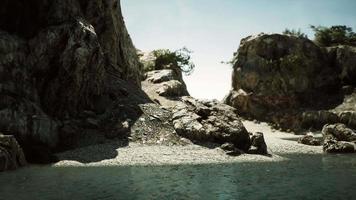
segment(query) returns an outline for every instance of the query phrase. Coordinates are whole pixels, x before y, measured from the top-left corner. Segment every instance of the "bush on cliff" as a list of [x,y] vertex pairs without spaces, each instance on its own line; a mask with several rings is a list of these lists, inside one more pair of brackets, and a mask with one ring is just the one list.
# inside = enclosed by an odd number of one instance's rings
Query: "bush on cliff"
[[154,58],[153,62],[145,62],[144,65],[144,70],[145,72],[154,70],[171,69],[177,69],[187,75],[190,75],[193,71],[195,67],[195,65],[191,60],[191,55],[192,51],[184,47],[184,48],[176,50],[177,51],[172,51],[168,49],[162,49],[154,50],[152,53]]
[[308,36],[306,34],[302,33],[300,29],[296,30],[294,29],[290,29],[286,28],[283,32],[283,35],[292,36],[299,38],[308,38]]
[[332,27],[315,26],[312,25],[310,26],[315,33],[315,41],[319,46],[323,46],[327,47],[339,45],[349,45],[356,46],[356,34],[351,27],[349,27],[342,25],[330,26]]

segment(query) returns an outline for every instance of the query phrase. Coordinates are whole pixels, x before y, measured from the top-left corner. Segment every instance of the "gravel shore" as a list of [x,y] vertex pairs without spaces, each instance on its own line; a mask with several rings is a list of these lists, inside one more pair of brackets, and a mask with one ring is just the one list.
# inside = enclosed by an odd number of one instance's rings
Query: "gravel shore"
[[107,144],[96,145],[64,152],[58,155],[61,161],[53,165],[54,167],[71,166],[119,166],[142,165],[167,165],[190,164],[224,163],[241,162],[275,162],[282,161],[286,159],[283,155],[290,154],[322,154],[322,147],[308,146],[296,143],[296,140],[300,137],[289,133],[273,130],[267,123],[258,123],[250,121],[242,121],[249,132],[262,132],[264,133],[269,152],[272,156],[251,155],[247,154],[235,157],[228,156],[219,148],[210,148],[192,144],[184,146],[143,145],[135,143],[131,143],[127,146],[123,146],[118,142],[114,142]]

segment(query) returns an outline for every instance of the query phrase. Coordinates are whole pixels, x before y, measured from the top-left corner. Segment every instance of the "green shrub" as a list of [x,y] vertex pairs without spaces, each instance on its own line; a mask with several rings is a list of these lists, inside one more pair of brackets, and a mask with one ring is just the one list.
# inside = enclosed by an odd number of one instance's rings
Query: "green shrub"
[[351,27],[348,27],[343,25],[331,26],[332,27],[315,26],[312,25],[310,26],[315,33],[315,41],[318,45],[327,47],[331,46],[340,45],[351,45],[355,46],[356,44],[356,33],[354,33]]
[[191,60],[191,55],[189,55],[193,52],[189,50],[185,47],[184,48],[174,51],[173,52],[168,49],[161,49],[153,51],[153,54],[156,58],[154,65],[154,70],[159,70],[169,68],[178,69],[182,72],[187,75],[190,75],[193,71],[195,67],[195,65]]
[[306,38],[307,40],[308,36],[306,34],[302,33],[300,29],[297,30],[293,29],[288,29],[288,28],[284,30],[283,33],[284,35],[293,36],[299,38]]

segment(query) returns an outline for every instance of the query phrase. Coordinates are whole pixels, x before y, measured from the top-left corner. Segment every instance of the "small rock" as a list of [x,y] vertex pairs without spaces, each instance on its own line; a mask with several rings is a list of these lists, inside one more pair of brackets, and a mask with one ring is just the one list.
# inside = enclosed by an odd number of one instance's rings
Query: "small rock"
[[226,154],[232,156],[237,156],[242,154],[243,152],[237,148],[236,148],[234,144],[230,143],[225,143],[221,145],[220,148],[225,151]]
[[314,146],[318,146],[322,145],[322,141],[315,138],[314,136],[310,135],[306,135],[298,139],[298,143],[308,145]]
[[248,152],[252,154],[257,154],[266,155],[268,154],[267,147],[266,143],[265,142],[263,133],[259,132],[256,132],[251,138],[252,145]]

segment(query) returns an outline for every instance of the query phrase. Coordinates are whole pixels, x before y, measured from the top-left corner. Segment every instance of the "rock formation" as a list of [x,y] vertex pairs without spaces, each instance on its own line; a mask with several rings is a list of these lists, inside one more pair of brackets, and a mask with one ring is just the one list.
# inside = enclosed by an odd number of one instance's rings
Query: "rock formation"
[[26,165],[26,160],[23,152],[21,148],[14,137],[15,136],[8,136],[2,135],[0,132],[0,172],[2,171],[9,170],[13,170]]
[[248,152],[252,154],[257,154],[266,155],[268,154],[267,145],[265,142],[264,136],[263,133],[259,132],[256,132],[256,133],[252,135],[251,140],[251,147]]
[[262,34],[255,36],[251,36],[242,40],[234,59],[232,82],[232,92],[224,99],[226,103],[238,109],[241,115],[259,120],[270,122],[283,129],[297,130],[313,128],[320,129],[326,124],[342,122],[354,127],[356,107],[351,102],[355,102],[354,84],[356,67],[354,63],[356,56],[354,47],[339,46],[326,49],[318,46],[308,39],[276,34]]
[[[153,101],[157,102],[172,113],[171,120],[174,126],[174,130],[179,136],[187,138],[195,143],[200,144],[208,143],[223,144],[221,147],[229,155],[239,155],[244,152],[250,152],[251,144],[251,139],[249,134],[243,125],[237,113],[236,109],[232,107],[214,100],[210,101],[204,100],[198,100],[190,97],[183,80],[181,71],[177,70],[169,65],[160,70],[153,69],[145,74],[142,84],[143,89]],[[258,150],[252,153],[267,154],[267,147],[262,136],[257,139],[256,145]],[[155,62],[154,57],[144,52],[145,56],[141,56],[141,62],[145,65]],[[169,86],[179,85],[182,87],[168,87]],[[254,137],[251,138],[255,141]]]
[[138,103],[150,101],[140,89],[141,67],[134,47],[126,29],[121,13],[120,0],[93,0],[89,1],[75,0],[62,0],[58,1],[40,0],[5,0],[0,11],[0,130],[6,134],[15,135],[19,142],[23,147],[29,161],[36,159],[44,152],[63,149],[67,146],[76,146],[77,140],[89,134],[93,128],[98,135],[108,129],[114,131],[119,123],[131,117],[133,121],[141,114],[141,110],[137,107]]
[[306,134],[308,135],[302,136],[302,137],[298,139],[298,143],[312,146],[318,146],[322,145],[322,141],[321,141],[313,136],[314,135],[310,135]]
[[173,117],[172,118],[174,127],[178,134],[197,142],[214,142],[220,144],[227,143],[232,143],[237,148],[246,152],[249,149],[251,144],[249,134],[238,117],[234,108],[216,101],[200,101],[190,97],[181,97],[181,103],[179,103],[172,109],[173,113]]
[[139,51],[138,53],[140,56],[140,60],[143,65],[144,72],[143,77],[142,88],[154,101],[159,102],[163,101],[166,106],[170,99],[173,106],[175,103],[174,99],[184,96],[189,96],[185,82],[184,82],[182,73],[179,67],[172,63],[168,63],[163,66],[156,66],[156,57],[153,52],[143,52]]
[[324,139],[324,143],[323,148],[325,152],[330,153],[355,153],[356,151],[356,134],[352,129],[348,128],[343,124],[335,124],[331,125],[325,125],[322,131]]

